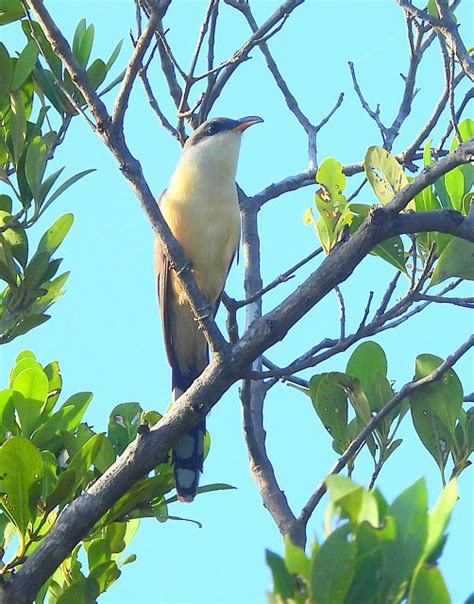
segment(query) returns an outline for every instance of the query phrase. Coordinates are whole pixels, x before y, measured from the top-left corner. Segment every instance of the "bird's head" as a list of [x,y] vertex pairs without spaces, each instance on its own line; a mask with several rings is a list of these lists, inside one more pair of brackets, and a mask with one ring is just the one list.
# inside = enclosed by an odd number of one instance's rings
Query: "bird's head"
[[183,157],[195,164],[197,168],[225,173],[229,172],[235,176],[242,134],[246,129],[255,124],[263,122],[262,118],[255,116],[248,116],[238,119],[234,119],[222,117],[214,118],[208,120],[196,128],[185,144],[183,151]]

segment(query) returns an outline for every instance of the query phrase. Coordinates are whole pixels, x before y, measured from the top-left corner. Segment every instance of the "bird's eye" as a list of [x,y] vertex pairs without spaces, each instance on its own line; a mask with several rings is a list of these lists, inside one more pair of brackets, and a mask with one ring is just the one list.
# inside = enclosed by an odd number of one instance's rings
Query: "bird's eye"
[[214,134],[217,130],[216,125],[214,124],[209,124],[206,128],[206,132],[211,135]]

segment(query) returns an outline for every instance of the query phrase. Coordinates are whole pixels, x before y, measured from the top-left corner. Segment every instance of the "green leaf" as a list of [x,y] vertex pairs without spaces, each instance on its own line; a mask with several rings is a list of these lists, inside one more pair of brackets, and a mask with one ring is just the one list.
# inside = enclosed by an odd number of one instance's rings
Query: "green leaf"
[[453,277],[458,277],[470,280],[474,280],[474,243],[455,237],[454,236],[444,249],[438,261],[432,276],[430,286],[436,285],[448,278]]
[[49,320],[52,316],[45,314],[32,314],[21,320],[18,324],[14,329],[12,333],[13,337],[17,337],[25,334]]
[[17,268],[13,260],[13,256],[9,245],[4,236],[0,234],[0,278],[7,282],[13,290],[17,288]]
[[123,79],[125,75],[126,71],[125,68],[117,77],[100,91],[99,95],[100,97],[104,95],[110,91],[120,83]]
[[74,432],[78,426],[94,395],[89,392],[80,392],[70,397],[57,412],[52,415],[46,422],[41,425],[33,436],[33,440],[39,448],[47,448],[54,436],[58,434],[62,431],[70,432]]
[[355,523],[359,524],[364,521],[368,521],[372,526],[377,526],[379,522],[378,509],[377,501],[371,492],[358,485],[354,484],[348,477],[340,476],[328,476],[325,480],[331,499],[331,505],[336,511],[341,518],[345,518]]
[[[415,400],[419,397],[429,400],[430,406],[449,431],[454,435],[454,426],[459,414],[463,400],[463,388],[460,380],[456,373],[453,369],[448,369],[439,380],[433,383],[423,386],[415,392],[414,396]],[[422,354],[417,356],[415,363],[415,378],[418,379],[424,378],[432,373],[443,363],[443,359],[434,355],[428,354]]]
[[69,213],[60,217],[46,232],[42,237],[38,245],[37,253],[47,252],[50,256],[54,253],[66,236],[73,222],[73,214]]
[[[20,228],[9,228],[1,234],[10,247],[13,257],[17,259],[23,267],[26,265],[28,250],[28,241],[24,230]],[[12,218],[11,214],[0,209],[0,226],[3,226],[9,222]]]
[[346,204],[346,199],[342,194],[346,185],[346,177],[341,163],[333,158],[326,158],[320,165],[316,174],[316,181],[324,186],[331,199],[331,205],[336,209],[338,209]]
[[[0,105],[7,96],[10,90],[11,81],[12,77],[12,64],[7,50],[3,43],[0,42]],[[0,12],[0,25],[1,23],[2,15]]]
[[58,467],[56,457],[53,452],[49,451],[41,451],[41,455],[43,460],[44,474],[42,485],[42,490],[41,497],[44,501],[52,491],[54,491],[56,485],[58,481],[57,472]]
[[270,568],[273,581],[273,592],[279,595],[284,599],[292,598],[295,590],[295,579],[287,569],[284,560],[278,555],[266,549],[265,555],[267,564]]
[[358,346],[351,355],[346,367],[346,373],[351,376],[359,380],[366,394],[372,409],[376,408],[372,404],[374,399],[373,386],[373,378],[376,371],[383,376],[387,376],[387,359],[384,350],[380,345],[373,341],[366,341]]
[[445,174],[444,177],[446,189],[450,198],[453,210],[461,211],[462,204],[462,200],[464,193],[464,177],[460,167],[456,167]]
[[100,59],[96,59],[92,63],[87,70],[87,75],[91,86],[95,91],[102,84],[105,79],[107,72],[106,66],[104,62]]
[[24,535],[29,522],[35,516],[37,503],[41,494],[41,484],[43,476],[43,461],[39,450],[28,440],[20,436],[15,436],[5,442],[0,449],[0,502],[8,515],[17,527],[20,533]]
[[69,178],[56,189],[56,190],[48,199],[45,205],[43,210],[50,206],[52,202],[56,199],[63,193],[73,184],[88,174],[95,171],[95,169],[88,169],[76,174]]
[[118,455],[122,454],[128,444],[133,441],[136,436],[141,419],[142,409],[139,403],[123,403],[116,406],[112,411],[109,418],[108,427],[108,437],[112,444]]
[[26,154],[25,171],[27,182],[32,192],[34,199],[37,199],[40,193],[41,183],[47,163],[49,152],[48,148],[44,140],[41,136],[36,136],[30,143]]
[[[24,10],[20,0],[0,0],[0,25],[4,25],[15,21],[21,19],[24,15]],[[2,70],[1,63],[0,64],[0,74]]]
[[457,501],[458,497],[457,484],[454,478],[445,487],[435,506],[430,512],[428,516],[428,535],[424,553],[424,560],[428,560],[433,553],[437,548],[443,536],[451,515],[452,510]]
[[103,443],[105,435],[100,433],[91,437],[70,460],[68,468],[70,470],[74,470],[76,474],[76,488],[83,484],[87,471],[93,463]]
[[291,540],[287,533],[284,537],[285,553],[285,560],[284,558],[285,565],[290,573],[299,575],[305,578],[309,578],[310,568],[310,560],[306,555],[304,549],[296,545]]
[[345,391],[358,417],[366,424],[370,421],[371,415],[370,406],[362,385],[358,379],[340,372],[331,372],[329,375],[331,381],[335,384],[339,384]]
[[12,201],[11,197],[7,195],[1,194],[0,197],[0,210],[1,210],[9,214],[11,214],[12,210]]
[[91,578],[94,578],[97,582],[101,593],[105,592],[118,578],[121,574],[115,562],[113,561],[108,561],[99,566],[95,567],[91,573]]
[[11,106],[10,128],[13,150],[13,156],[17,166],[25,144],[26,138],[26,132],[27,120],[24,100],[20,90],[10,94]]
[[33,292],[44,280],[48,269],[49,264],[50,254],[46,252],[37,253],[37,252],[30,261],[25,269],[24,278],[25,285],[26,285],[29,292]]
[[21,372],[16,378],[12,386],[13,392],[13,401],[18,414],[19,422],[23,435],[29,437],[37,425],[40,417],[45,405],[48,393],[48,380],[43,370],[37,366],[32,366]]
[[37,43],[31,40],[22,51],[20,54],[15,66],[11,83],[11,90],[14,91],[20,88],[28,77],[29,77],[36,63],[39,51]]
[[82,18],[76,29],[73,44],[73,52],[81,67],[85,68],[89,60],[92,49],[94,39],[95,31],[93,23],[86,27],[86,20]]
[[351,587],[344,604],[362,604],[360,603],[374,604],[383,600],[379,597],[377,600],[381,590],[381,583],[380,578],[382,574],[383,560],[382,542],[393,536],[391,532],[394,528],[392,518],[392,524],[389,523],[382,528],[374,528],[367,522],[361,523],[357,528],[356,538],[357,554],[355,564],[356,569],[354,578]]
[[320,547],[312,562],[311,574],[310,597],[320,604],[343,604],[348,593],[355,571],[355,563],[357,551],[355,542],[351,537],[351,525],[344,525],[333,532]]
[[54,489],[48,497],[47,496],[45,507],[45,515],[49,514],[55,507],[60,506],[61,508],[72,500],[74,494],[76,481],[76,471],[68,469],[59,474],[58,481]]
[[440,571],[437,567],[422,566],[417,573],[412,584],[408,600],[408,604],[451,604],[451,599],[448,591]]
[[100,593],[100,589],[98,583],[94,578],[88,577],[77,582],[66,588],[61,594],[56,601],[55,604],[90,604],[95,602]]
[[313,376],[310,380],[310,394],[313,406],[318,416],[326,429],[333,438],[338,451],[342,451],[348,443],[347,427],[348,413],[348,407],[346,394],[342,387],[331,382],[330,374],[324,374],[317,376]]
[[[39,40],[40,45],[49,66],[51,66],[53,71],[58,78],[61,79],[62,69],[61,61],[56,52],[52,48],[50,43],[46,37],[39,23],[25,19],[21,24],[24,32],[28,39],[35,42]],[[34,35],[32,34],[32,30],[34,31]]]
[[111,54],[106,64],[106,69],[107,73],[108,73],[114,64],[116,60],[117,59],[123,45],[123,39],[117,43],[117,44]]
[[[414,572],[422,558],[428,534],[427,497],[426,484],[424,479],[420,479],[402,493],[389,507],[386,514],[394,519],[396,527],[396,535],[394,540],[384,541],[383,546],[386,561],[390,561],[386,566],[384,572],[384,592],[388,601],[393,601],[389,598],[395,598],[404,592],[407,582]],[[396,565],[392,562],[396,560]]]
[[389,152],[381,147],[375,146],[370,146],[367,151],[364,160],[364,167],[367,178],[379,201],[384,205],[388,203],[393,198],[394,194],[402,189],[408,184],[408,180],[396,158],[392,156]]
[[[377,245],[370,253],[381,258],[405,274],[408,274],[405,265],[405,255],[403,241],[400,236],[395,236]],[[351,232],[355,232],[362,222],[368,216],[372,206],[364,204],[350,204],[351,211],[357,213],[354,216],[351,227]]]
[[89,569],[91,570],[100,565],[110,560],[112,555],[111,548],[107,539],[105,538],[101,538],[97,539],[94,539],[90,544],[87,552]]
[[[149,505],[152,503],[157,502],[174,487],[174,480],[171,468],[170,472],[165,475],[152,476],[137,483],[132,490],[123,495],[112,507],[109,511],[106,517],[106,522],[108,523],[127,518],[135,510],[143,506],[144,504]],[[171,504],[172,498],[165,503]]]

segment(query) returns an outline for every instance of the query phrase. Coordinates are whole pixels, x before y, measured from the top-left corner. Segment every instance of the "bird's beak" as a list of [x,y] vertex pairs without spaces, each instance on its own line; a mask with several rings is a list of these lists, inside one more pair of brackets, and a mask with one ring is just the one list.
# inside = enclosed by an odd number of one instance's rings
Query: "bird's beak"
[[242,132],[251,126],[258,123],[262,123],[264,120],[261,118],[257,116],[246,116],[237,120],[238,124],[232,129],[236,131]]

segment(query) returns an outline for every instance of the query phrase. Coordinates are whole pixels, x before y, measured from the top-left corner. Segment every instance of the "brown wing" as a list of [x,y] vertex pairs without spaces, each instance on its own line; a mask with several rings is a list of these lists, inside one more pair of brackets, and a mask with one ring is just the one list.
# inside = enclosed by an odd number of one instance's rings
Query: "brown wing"
[[[172,343],[172,339],[171,335],[169,311],[170,281],[170,275],[171,269],[170,264],[162,249],[159,239],[155,236],[154,249],[155,263],[155,267],[157,278],[157,289],[165,348],[169,363],[173,367],[177,365]],[[161,195],[158,201],[158,206],[159,204],[166,190]]]

